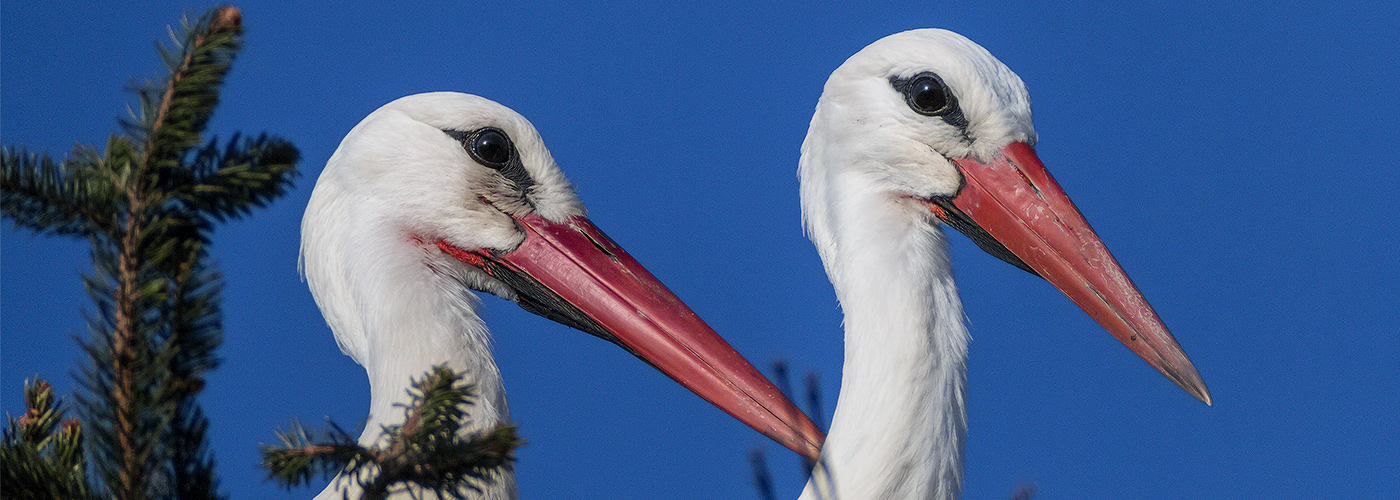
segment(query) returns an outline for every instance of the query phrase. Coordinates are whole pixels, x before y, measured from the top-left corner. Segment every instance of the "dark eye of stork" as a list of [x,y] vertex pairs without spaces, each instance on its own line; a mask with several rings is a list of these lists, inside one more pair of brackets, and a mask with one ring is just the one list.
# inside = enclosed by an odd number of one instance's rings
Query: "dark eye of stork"
[[925,72],[909,78],[891,78],[891,85],[904,96],[907,104],[913,110],[921,115],[941,117],[947,123],[962,128],[967,127],[967,122],[960,109],[956,97],[940,77],[933,73]]
[[478,131],[467,141],[469,153],[474,160],[483,165],[493,169],[500,170],[508,166],[513,156],[514,148],[509,138],[503,131],[493,128],[485,128]]
[[521,158],[510,138],[504,131],[492,126],[472,131],[464,131],[444,129],[444,133],[459,142],[473,160],[482,165],[495,170],[515,185],[522,195],[528,194],[534,184],[534,180],[524,166]]
[[923,114],[936,115],[944,111],[948,103],[948,96],[946,90],[937,79],[927,76],[917,78],[912,83],[907,99],[912,108]]

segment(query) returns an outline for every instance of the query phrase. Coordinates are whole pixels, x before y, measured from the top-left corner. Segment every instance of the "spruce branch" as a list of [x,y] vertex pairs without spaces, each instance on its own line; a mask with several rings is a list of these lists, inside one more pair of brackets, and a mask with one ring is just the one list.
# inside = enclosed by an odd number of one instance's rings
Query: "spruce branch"
[[53,161],[47,154],[31,153],[22,148],[13,148],[6,146],[0,154],[0,209],[6,217],[11,219],[16,227],[23,227],[42,234],[82,236],[100,228],[110,226],[112,216],[102,207],[105,196],[93,196],[92,189],[105,187],[91,180],[95,164],[86,154],[61,163]]
[[7,415],[8,421],[0,448],[0,490],[4,491],[7,498],[32,499],[86,499],[91,498],[86,480],[82,428],[76,419],[66,419],[61,400],[55,397],[51,385],[45,381],[36,379],[32,385],[29,380],[25,381],[24,395],[26,412],[23,417],[16,419]]
[[440,498],[462,498],[468,491],[480,491],[482,486],[494,481],[496,469],[512,466],[514,449],[523,443],[511,425],[463,436],[461,430],[469,422],[467,410],[475,398],[463,375],[443,366],[436,366],[422,378],[413,381],[408,404],[404,405],[404,423],[382,427],[381,446],[363,447],[333,422],[319,440],[312,437],[317,433],[294,421],[288,431],[277,430],[281,446],[262,446],[262,467],[269,470],[269,479],[287,488],[306,485],[316,476],[329,477],[340,471],[344,481],[356,481],[363,499],[383,499],[393,490],[433,491]]
[[220,149],[216,138],[212,140],[194,156],[186,179],[177,187],[171,187],[171,194],[190,208],[220,222],[246,215],[254,208],[263,207],[273,199],[289,189],[296,174],[294,166],[299,159],[299,152],[286,140],[264,134],[250,138],[244,138],[236,134]]
[[357,444],[355,439],[333,422],[328,422],[330,429],[324,431],[319,439],[315,437],[317,433],[294,419],[287,431],[279,429],[275,432],[283,445],[279,446],[264,445],[261,450],[262,460],[261,467],[269,470],[269,479],[286,488],[309,485],[317,477],[330,478],[352,462],[365,462],[371,460],[368,449]]
[[219,101],[219,90],[241,45],[241,12],[224,5],[210,10],[196,21],[184,20],[169,45],[156,45],[169,74],[134,88],[139,104],[101,151],[80,145],[60,164],[46,156],[4,147],[1,209],[15,224],[38,232],[83,237],[92,245],[93,271],[83,279],[96,311],[85,312],[89,334],[82,346],[90,361],[83,369],[77,401],[85,419],[93,480],[88,485],[106,497],[128,500],[153,498],[218,499],[213,458],[204,439],[209,422],[196,401],[206,373],[219,365],[215,351],[222,341],[221,276],[208,261],[208,244],[215,224],[267,205],[290,189],[299,155],[289,141],[264,134],[246,140],[238,133],[222,148],[216,139],[201,149],[204,130]]
[[138,114],[125,124],[130,134],[141,142],[145,160],[142,165],[143,172],[153,172],[159,169],[176,167],[189,149],[196,147],[202,142],[201,135],[219,102],[219,89],[241,45],[241,11],[231,5],[213,8],[194,23],[187,18],[182,23],[181,33],[171,32],[172,46],[157,45],[157,49],[168,70],[168,76],[158,81],[152,81],[136,88],[141,106]]

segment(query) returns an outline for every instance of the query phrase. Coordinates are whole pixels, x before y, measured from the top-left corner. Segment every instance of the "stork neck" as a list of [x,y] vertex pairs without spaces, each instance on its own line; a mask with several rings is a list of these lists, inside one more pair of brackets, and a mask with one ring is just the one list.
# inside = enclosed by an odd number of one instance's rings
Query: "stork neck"
[[802,498],[875,499],[951,499],[959,497],[962,482],[963,442],[966,430],[966,353],[968,336],[951,271],[947,242],[941,230],[929,223],[913,201],[891,197],[856,180],[845,179],[830,186],[840,201],[832,204],[829,251],[823,256],[845,316],[845,355],[839,399],[822,457],[837,495],[819,495],[820,474],[809,484]]
[[369,422],[359,441],[366,443],[378,437],[380,424],[399,424],[404,420],[404,408],[398,405],[409,403],[410,380],[420,380],[433,366],[444,365],[465,376],[465,381],[473,387],[474,400],[468,411],[471,418],[464,430],[473,431],[488,429],[509,421],[509,414],[502,377],[491,355],[486,329],[472,312],[469,321],[451,317],[461,313],[449,310],[456,304],[438,304],[437,312],[420,303],[403,310],[396,328],[381,330],[389,334],[374,337],[370,347],[382,354],[365,361],[364,365],[371,384],[371,402]]
[[[444,365],[464,375],[475,395],[463,433],[472,433],[492,428],[510,420],[502,378],[491,354],[489,333],[475,310],[478,300],[446,270],[431,264],[431,254],[398,238],[401,247],[386,249],[360,248],[348,254],[350,261],[336,267],[313,262],[309,253],[306,261],[308,280],[344,351],[366,368],[371,390],[370,414],[358,442],[364,445],[382,445],[382,426],[403,424],[405,417],[403,405],[410,402],[411,381],[421,379],[433,366]],[[513,471],[504,470],[479,492],[462,492],[472,499],[504,500],[517,498]],[[317,498],[342,498],[345,491],[339,488],[344,479],[338,476]],[[327,280],[313,269],[313,265],[323,265],[322,269],[354,269],[349,273]],[[391,498],[412,498],[405,491]],[[351,296],[336,295],[335,291],[348,292]]]

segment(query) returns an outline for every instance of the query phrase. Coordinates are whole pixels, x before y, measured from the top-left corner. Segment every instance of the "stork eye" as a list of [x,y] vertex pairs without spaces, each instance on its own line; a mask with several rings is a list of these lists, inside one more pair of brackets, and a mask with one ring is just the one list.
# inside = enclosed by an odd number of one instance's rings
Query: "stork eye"
[[485,166],[498,170],[506,167],[512,158],[514,148],[509,138],[503,131],[493,128],[485,128],[475,133],[469,140],[468,152],[474,160]]
[[959,107],[957,98],[940,77],[933,73],[925,72],[909,78],[891,78],[891,85],[905,97],[907,105],[916,112],[922,115],[939,117],[949,124],[961,128],[966,128],[968,123]]
[[945,111],[949,101],[947,89],[937,78],[931,75],[924,75],[912,80],[907,96],[908,103],[914,110],[927,115],[938,115]]
[[948,113],[956,108],[956,98],[952,96],[951,91],[937,75],[930,73],[922,73],[904,82],[901,89],[909,106],[918,113],[930,116],[940,116]]

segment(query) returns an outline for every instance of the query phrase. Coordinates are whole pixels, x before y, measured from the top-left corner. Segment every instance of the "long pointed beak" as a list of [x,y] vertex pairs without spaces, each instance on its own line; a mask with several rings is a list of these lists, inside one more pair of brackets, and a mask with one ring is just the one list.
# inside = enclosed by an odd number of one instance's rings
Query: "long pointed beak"
[[440,240],[436,245],[458,259],[482,269],[516,290],[521,307],[618,344],[720,409],[790,449],[816,461],[825,436],[806,415],[666,287],[586,218],[578,215],[558,224],[534,214],[515,219],[529,234],[518,249],[498,255],[488,250],[462,250]]
[[[1208,389],[1182,348],[1082,215],[1026,142],[1015,142],[986,164],[971,158],[954,160],[966,180],[960,192],[950,201],[924,201],[932,212],[965,232],[989,252],[1041,276],[1055,286],[1131,350],[1201,402],[1212,404]],[[998,254],[1000,249],[1011,255]]]

